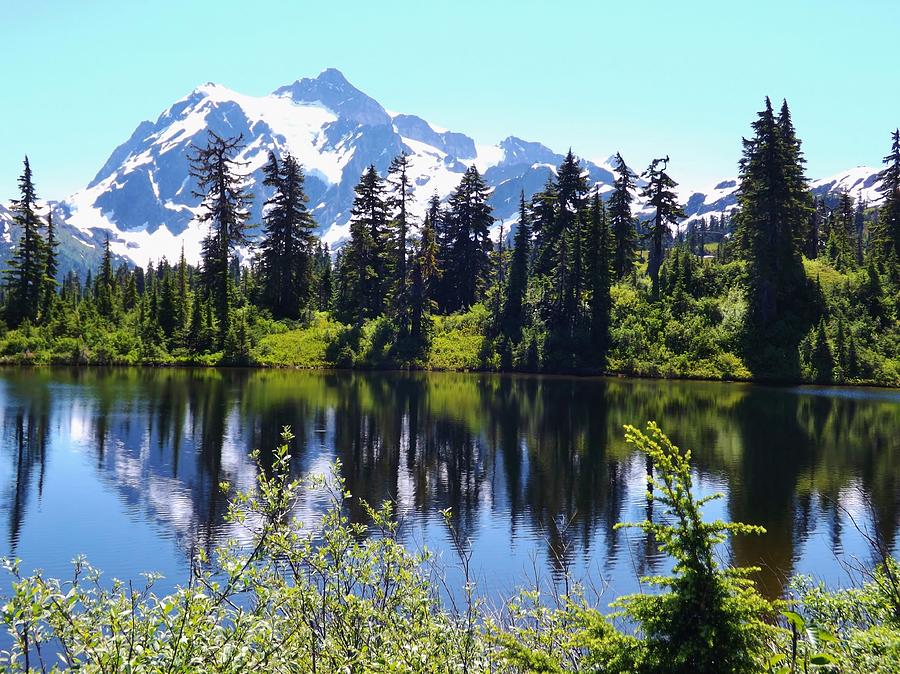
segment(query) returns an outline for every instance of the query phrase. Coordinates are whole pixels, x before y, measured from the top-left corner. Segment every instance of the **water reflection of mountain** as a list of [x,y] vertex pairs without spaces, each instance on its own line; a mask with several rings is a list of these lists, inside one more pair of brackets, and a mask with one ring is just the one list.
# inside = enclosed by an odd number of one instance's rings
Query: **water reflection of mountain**
[[[648,514],[642,501],[644,465],[622,442],[622,425],[656,419],[677,443],[693,447],[698,474],[727,486],[727,516],[767,527],[766,537],[738,540],[730,551],[735,561],[790,573],[811,532],[827,528],[830,547],[841,547],[846,536],[837,503],[859,509],[852,493],[857,487],[873,503],[876,529],[893,546],[900,521],[900,396],[886,392],[865,396],[741,385],[485,375],[208,370],[8,370],[2,373],[2,448],[7,465],[2,507],[13,553],[31,499],[39,498],[49,449],[74,444],[95,462],[97,478],[115,487],[122,503],[175,536],[184,551],[197,544],[208,548],[229,532],[223,522],[226,500],[219,483],[248,487],[256,472],[247,450],[259,446],[266,465],[284,424],[294,428],[293,463],[296,472],[323,471],[333,459],[340,459],[349,490],[372,503],[392,498],[409,517],[429,516],[447,507],[463,537],[476,537],[487,517],[506,522],[509,537],[541,531],[549,565],[558,570],[587,555],[611,567],[626,545],[639,570],[652,570],[659,553],[649,541],[627,543],[613,527],[619,520]],[[764,579],[773,593],[779,589],[777,573]],[[364,516],[357,502],[347,505],[353,519]]]

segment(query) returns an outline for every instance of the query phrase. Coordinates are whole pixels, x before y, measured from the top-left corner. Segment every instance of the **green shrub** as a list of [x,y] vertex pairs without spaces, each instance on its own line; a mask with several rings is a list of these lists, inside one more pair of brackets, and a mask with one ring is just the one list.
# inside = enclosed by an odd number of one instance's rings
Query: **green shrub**
[[660,503],[664,510],[661,520],[622,525],[636,527],[655,540],[675,561],[672,577],[651,577],[643,580],[664,590],[658,594],[638,594],[619,599],[616,604],[639,625],[643,642],[642,667],[648,671],[693,674],[755,673],[762,670],[770,653],[768,646],[777,634],[771,625],[775,608],[759,594],[748,576],[758,569],[722,568],[716,560],[715,548],[730,536],[764,533],[761,527],[721,521],[705,522],[702,517],[702,505],[723,495],[717,494],[698,499],[694,495],[689,451],[682,451],[653,423],[649,423],[646,434],[631,426],[626,427],[626,440],[647,455],[657,476],[648,477],[648,497]]
[[484,357],[486,352],[486,334],[490,316],[487,307],[478,303],[465,313],[434,317],[434,328],[430,353],[427,361],[429,369],[442,370],[476,370],[485,367]]

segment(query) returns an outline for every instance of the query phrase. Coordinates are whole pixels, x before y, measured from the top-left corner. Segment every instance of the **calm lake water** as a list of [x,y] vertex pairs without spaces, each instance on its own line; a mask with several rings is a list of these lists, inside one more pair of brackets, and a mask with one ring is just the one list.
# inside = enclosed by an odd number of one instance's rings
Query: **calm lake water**
[[[224,480],[241,489],[253,484],[256,472],[249,450],[260,447],[264,463],[284,424],[294,428],[293,465],[297,473],[323,472],[339,458],[349,491],[372,502],[396,500],[405,541],[434,550],[452,588],[459,580],[453,549],[439,511],[451,507],[453,523],[471,543],[480,593],[496,600],[536,578],[552,579],[565,569],[607,591],[603,601],[638,588],[638,575],[667,571],[670,563],[637,530],[614,530],[617,521],[644,519],[650,509],[645,494],[646,462],[623,442],[622,425],[656,419],[678,445],[692,447],[699,493],[724,492],[725,498],[708,506],[707,515],[764,525],[767,535],[740,539],[721,553],[738,564],[762,566],[760,581],[769,595],[780,594],[786,575],[809,572],[834,585],[849,583],[847,565],[872,556],[856,525],[881,535],[896,552],[900,522],[900,392],[879,389],[779,388],[740,384],[464,374],[118,369],[0,369],[0,555],[21,557],[25,569],[41,568],[49,575],[69,575],[71,558],[82,553],[108,577],[139,580],[142,572],[164,573],[163,590],[185,580],[192,547],[210,548],[235,533],[223,520],[227,501],[217,485]],[[360,507],[350,504],[351,516],[362,519]]]

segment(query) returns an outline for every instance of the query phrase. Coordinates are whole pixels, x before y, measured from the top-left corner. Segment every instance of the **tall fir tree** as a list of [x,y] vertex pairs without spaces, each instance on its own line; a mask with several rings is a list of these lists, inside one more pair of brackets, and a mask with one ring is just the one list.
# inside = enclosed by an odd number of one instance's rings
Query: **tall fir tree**
[[497,245],[492,247],[491,256],[490,288],[485,295],[490,297],[493,326],[500,326],[504,303],[504,294],[506,286],[506,276],[508,261],[508,252],[506,242],[507,233],[502,219],[499,226]]
[[648,182],[641,194],[647,201],[647,205],[654,209],[653,219],[648,223],[649,254],[648,265],[648,274],[652,281],[652,295],[654,299],[659,298],[659,273],[663,260],[665,240],[670,236],[672,226],[685,216],[683,209],[679,204],[674,190],[677,184],[666,172],[669,159],[668,157],[654,159],[643,175]]
[[829,215],[828,238],[825,245],[825,252],[828,259],[837,270],[847,271],[855,267],[856,259],[855,226],[855,216],[853,200],[848,193],[842,192],[839,196],[837,205]]
[[422,228],[420,241],[413,260],[410,272],[409,293],[409,300],[406,304],[409,314],[408,356],[419,358],[426,353],[431,337],[431,315],[437,306],[434,298],[442,272],[439,266],[439,249],[436,230],[430,218],[430,214],[426,213]]
[[392,160],[388,170],[386,182],[388,189],[386,203],[389,210],[389,240],[388,253],[391,258],[392,276],[389,291],[391,308],[397,322],[398,333],[401,339],[408,338],[410,331],[408,304],[409,299],[408,286],[410,280],[407,267],[408,254],[407,243],[410,225],[409,207],[413,199],[412,183],[408,174],[410,167],[409,155],[404,151]]
[[864,263],[864,256],[865,244],[864,240],[865,230],[865,216],[866,204],[861,194],[857,200],[856,209],[854,215],[855,258],[857,267],[861,267]]
[[595,189],[591,200],[588,220],[591,228],[590,243],[590,330],[593,354],[592,360],[600,370],[605,369],[610,343],[611,288],[613,275],[614,244],[607,218],[606,210],[599,194],[599,190]]
[[531,242],[530,219],[525,199],[524,192],[520,192],[519,220],[514,238],[514,245],[510,263],[508,281],[506,286],[502,326],[503,332],[510,340],[517,341],[520,336],[525,321],[524,314],[524,302],[528,280],[528,272]]
[[631,274],[634,268],[637,251],[637,235],[634,218],[631,209],[636,176],[625,163],[621,155],[617,153],[615,157],[615,166],[616,178],[614,182],[613,190],[607,205],[609,224],[614,240],[614,249],[613,266],[615,277],[621,279]]
[[105,240],[100,273],[96,278],[94,294],[98,313],[108,319],[113,319],[116,314],[117,289],[112,264],[112,257],[109,234]]
[[189,273],[188,266],[185,255],[184,246],[182,245],[177,271],[177,275],[175,287],[175,320],[177,327],[177,337],[181,345],[185,345],[185,337],[189,327],[191,312],[191,303],[189,281]]
[[41,315],[45,321],[51,317],[56,303],[58,283],[57,278],[59,270],[58,250],[59,246],[51,208],[47,217],[47,237],[45,243],[44,282],[41,301]]
[[766,97],[765,106],[752,125],[755,137],[743,140],[743,152],[739,167],[739,179],[737,224],[738,254],[748,262],[750,305],[750,326],[758,336],[803,300],[802,289],[805,285],[805,276],[800,257],[798,242],[799,236],[809,215],[807,204],[808,190],[798,158],[799,143],[785,141],[791,135],[784,132],[774,114],[770,100]]
[[459,185],[449,199],[449,209],[446,215],[449,232],[449,247],[444,274],[450,282],[445,285],[446,292],[444,309],[451,312],[467,309],[477,301],[481,287],[490,269],[490,254],[492,243],[489,237],[489,230],[493,222],[492,208],[488,203],[489,190],[476,168],[472,166],[466,170]]
[[557,221],[559,195],[556,180],[551,175],[547,180],[543,189],[532,197],[531,216],[531,223],[533,239],[532,259],[533,275],[542,276],[550,273],[553,267],[555,258],[559,243],[559,229]]
[[46,253],[45,242],[40,231],[41,225],[37,210],[37,198],[32,171],[27,155],[24,160],[23,172],[18,181],[20,197],[12,202],[12,210],[15,224],[21,231],[19,240],[6,271],[6,300],[5,315],[7,324],[11,327],[16,327],[25,320],[34,322],[38,319],[42,297],[46,288],[45,277]]
[[338,311],[343,319],[355,323],[381,315],[384,307],[385,291],[389,284],[386,243],[387,237],[387,209],[384,183],[372,164],[364,173],[355,189],[355,197],[351,211],[350,240],[344,247],[339,270],[338,291]]
[[872,229],[870,247],[873,258],[880,264],[896,274],[900,259],[900,128],[892,133],[891,151],[883,159],[884,168],[879,174],[879,184],[878,188],[883,200],[877,214],[877,222]]
[[824,320],[820,319],[818,325],[811,330],[810,359],[809,363],[810,377],[815,383],[825,383],[833,381],[834,373],[834,357],[827,337]]
[[823,225],[826,215],[823,202],[818,197],[814,197],[809,215],[808,214],[803,247],[803,251],[807,258],[814,259],[818,257],[821,247],[821,234],[823,230]]
[[264,169],[265,175],[264,184],[273,189],[273,194],[266,202],[267,209],[264,218],[264,237],[260,245],[259,268],[261,279],[261,294],[264,306],[270,309],[276,318],[297,319],[312,301],[316,239],[314,234],[315,222],[306,205],[308,200],[304,187],[305,177],[299,163],[292,155],[288,154],[279,162],[274,153],[270,153],[269,160]]
[[326,311],[332,309],[332,299],[334,288],[333,278],[334,278],[332,257],[328,244],[319,242],[316,249],[315,266],[316,271],[315,276],[316,308],[322,311]]
[[580,162],[570,149],[557,171],[557,194],[556,237],[558,246],[556,252],[553,277],[560,296],[558,304],[560,321],[571,337],[581,323],[587,277],[585,259],[587,248],[587,229],[584,213],[588,192],[587,177]]
[[178,307],[176,283],[170,267],[166,265],[160,285],[158,312],[158,320],[159,326],[167,340],[172,340],[176,335],[178,328]]
[[127,278],[125,283],[123,295],[123,309],[126,311],[130,311],[137,307],[140,300],[140,297],[137,289],[136,276],[134,273],[130,273]]
[[791,234],[794,240],[793,247],[797,250],[801,250],[802,244],[804,223],[808,222],[808,218],[813,206],[813,196],[810,190],[805,173],[805,161],[800,140],[797,136],[787,101],[783,100],[776,122],[777,127],[781,135],[783,150],[785,154],[784,171],[787,189],[790,196],[788,203],[788,217],[793,225]]
[[188,337],[188,347],[194,354],[201,353],[212,347],[212,336],[213,327],[210,323],[209,316],[209,308],[211,304],[209,301],[204,299],[204,295],[200,292],[194,292],[192,302],[190,318],[190,325]]
[[197,190],[193,194],[202,199],[202,209],[198,220],[209,223],[210,233],[203,242],[203,265],[206,290],[214,305],[218,327],[218,344],[222,346],[231,327],[230,320],[232,285],[231,260],[236,249],[247,242],[247,224],[252,196],[246,189],[244,176],[239,173],[244,164],[236,160],[236,156],[243,147],[243,137],[224,138],[210,130],[206,146],[192,146],[190,157],[190,175],[196,180]]

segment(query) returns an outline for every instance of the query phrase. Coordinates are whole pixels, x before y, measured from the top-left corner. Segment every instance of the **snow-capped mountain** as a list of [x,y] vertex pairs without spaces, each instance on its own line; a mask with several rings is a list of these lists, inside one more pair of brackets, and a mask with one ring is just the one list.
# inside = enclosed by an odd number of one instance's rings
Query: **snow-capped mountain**
[[[192,144],[205,144],[207,129],[226,137],[242,134],[245,146],[237,159],[245,163],[249,189],[256,195],[250,222],[259,224],[268,190],[262,183],[262,168],[270,151],[293,153],[304,166],[311,209],[319,225],[319,236],[333,245],[346,239],[354,187],[364,169],[372,163],[383,175],[393,157],[404,151],[410,154],[415,195],[413,215],[420,215],[433,192],[445,199],[456,186],[467,167],[475,164],[492,190],[491,200],[496,217],[508,226],[517,220],[519,191],[529,197],[542,188],[564,157],[541,144],[510,136],[495,145],[481,145],[465,134],[439,128],[414,115],[389,112],[381,104],[352,85],[338,70],[328,68],[315,78],[304,78],[264,96],[247,96],[213,83],[202,85],[164,111],[154,122],[142,121],[127,141],[115,149],[88,187],[52,206],[70,262],[81,269],[95,259],[108,233],[113,251],[142,265],[162,257],[175,258],[183,245],[188,258],[197,261],[206,226],[196,220],[199,203],[187,158]],[[681,194],[690,218],[734,209],[736,180],[725,180],[701,191],[684,190]],[[875,169],[860,167],[812,184],[821,193],[845,190],[874,199]],[[604,194],[610,191],[613,177],[609,160],[598,163],[583,161],[590,180]],[[3,241],[0,249],[16,240],[7,214],[0,211]]]
[[[102,256],[102,243],[106,235],[99,230],[91,233],[85,233],[63,223],[64,211],[56,202],[41,203],[39,213],[44,219],[52,207],[54,222],[57,226],[59,265],[62,275],[71,270],[83,273],[98,266]],[[0,267],[4,269],[21,235],[21,228],[15,223],[14,216],[6,206],[0,203]]]
[[[509,218],[515,213],[520,189],[530,195],[541,188],[563,157],[540,144],[510,137],[493,146],[480,145],[467,135],[436,128],[415,115],[392,113],[350,84],[338,70],[328,69],[314,79],[302,79],[262,97],[245,96],[216,84],[204,84],[163,112],[155,122],[141,122],[129,140],[115,150],[88,187],[62,202],[68,224],[85,234],[95,234],[98,229],[113,232],[112,250],[142,264],[166,254],[171,258],[183,243],[188,257],[196,260],[207,228],[196,221],[199,199],[188,170],[190,145],[204,143],[208,129],[224,136],[243,135],[245,145],[238,158],[248,176],[248,186],[256,195],[250,222],[260,223],[267,189],[262,186],[262,170],[270,151],[289,152],[299,159],[306,173],[310,207],[319,225],[322,239],[335,244],[347,237],[353,190],[366,166],[373,164],[384,173],[393,157],[405,151],[410,154],[416,200],[412,212],[421,214],[431,193],[444,198],[456,187],[467,166],[476,165],[494,191],[492,199],[498,218]],[[606,184],[613,179],[608,169],[588,162],[591,179]]]
[[5,246],[13,242],[13,216],[3,204],[0,204],[0,240]]

